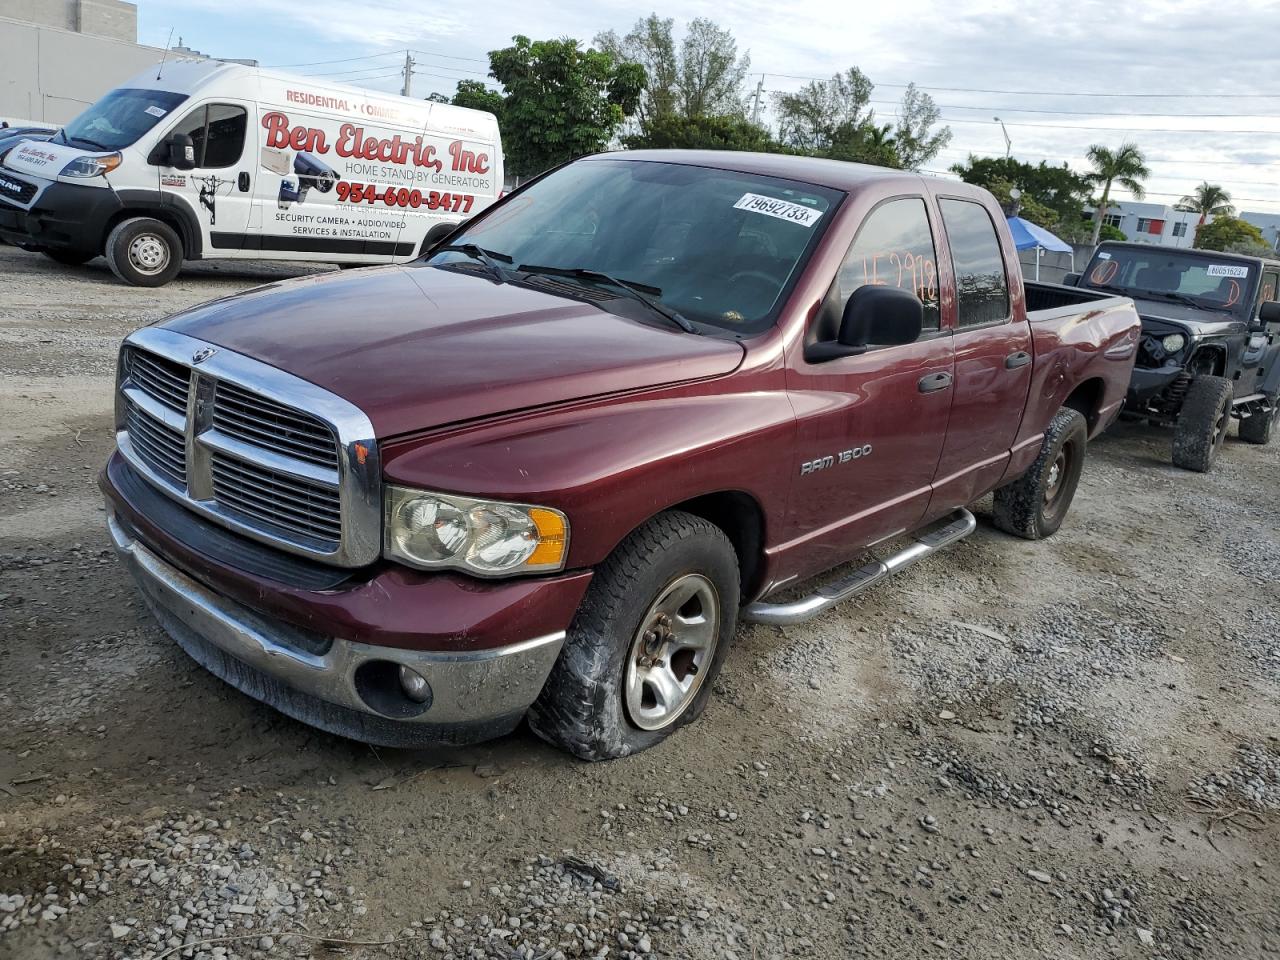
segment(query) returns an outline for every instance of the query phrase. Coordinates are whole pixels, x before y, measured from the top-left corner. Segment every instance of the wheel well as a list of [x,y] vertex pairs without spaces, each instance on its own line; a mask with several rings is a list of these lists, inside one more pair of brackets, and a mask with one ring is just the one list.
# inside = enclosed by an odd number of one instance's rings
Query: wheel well
[[686,511],[707,520],[721,529],[732,543],[738,558],[744,599],[753,595],[758,585],[757,581],[763,572],[763,552],[764,516],[758,503],[751,495],[738,491],[721,491],[674,504],[667,509]]
[[1209,375],[1220,376],[1224,374],[1226,361],[1225,354],[1219,347],[1208,346],[1196,351],[1188,360],[1186,366],[1187,372],[1193,375]]
[[1089,426],[1090,434],[1096,429],[1105,393],[1105,385],[1102,379],[1094,378],[1085,381],[1076,387],[1074,391],[1064,401],[1063,406],[1075,410],[1084,416]]
[[141,217],[148,217],[163,222],[174,230],[182,242],[184,259],[194,259],[200,246],[198,237],[193,238],[184,217],[171,210],[148,207],[144,208],[130,207],[115,213],[106,223],[100,243],[103,253],[108,238],[117,225],[126,220]]

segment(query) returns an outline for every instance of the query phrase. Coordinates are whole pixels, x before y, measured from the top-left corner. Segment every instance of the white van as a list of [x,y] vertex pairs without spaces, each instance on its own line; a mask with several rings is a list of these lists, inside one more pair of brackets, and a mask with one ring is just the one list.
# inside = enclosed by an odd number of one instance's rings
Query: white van
[[430,230],[434,239],[497,200],[504,178],[497,119],[487,113],[218,61],[177,60],[165,63],[109,93],[47,141],[20,141],[0,148],[0,236],[12,243],[38,248],[60,262],[76,264],[104,254],[117,277],[139,286],[161,286],[177,275],[183,260],[219,258],[328,261],[343,264],[402,262],[418,255]]

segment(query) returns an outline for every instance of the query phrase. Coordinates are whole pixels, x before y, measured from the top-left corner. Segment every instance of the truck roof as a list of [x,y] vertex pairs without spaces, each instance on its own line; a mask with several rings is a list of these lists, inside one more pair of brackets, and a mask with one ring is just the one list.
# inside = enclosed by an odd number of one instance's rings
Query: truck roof
[[794,155],[712,150],[632,150],[604,155],[632,159],[657,161],[719,168],[795,180],[852,193],[872,183],[894,185],[906,190],[917,191],[927,182],[933,190],[963,196],[984,197],[987,193],[983,189],[960,181],[902,170],[829,159]]
[[1219,260],[1229,259],[1272,266],[1280,265],[1280,259],[1196,248],[1185,248],[1165,247],[1160,245],[1130,241],[1116,241],[1109,240],[1100,242],[1097,249],[1108,248],[1119,248],[1136,249],[1150,252],[1197,256]]

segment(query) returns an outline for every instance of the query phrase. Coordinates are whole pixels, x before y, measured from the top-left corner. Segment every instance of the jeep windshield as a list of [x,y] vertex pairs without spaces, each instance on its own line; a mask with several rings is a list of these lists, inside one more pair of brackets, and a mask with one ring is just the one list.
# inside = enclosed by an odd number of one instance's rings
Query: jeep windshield
[[97,151],[115,151],[131,145],[163,119],[175,108],[189,98],[185,94],[139,89],[122,88],[111,91],[69,123],[56,134],[54,141]]
[[1160,248],[1142,249],[1103,246],[1098,251],[1084,276],[1084,284],[1089,288],[1112,291],[1136,298],[1177,303],[1199,309],[1225,312],[1246,320],[1257,280],[1257,265],[1243,260],[1208,253],[1172,251]]
[[626,302],[612,278],[640,291],[657,306],[698,324],[742,334],[758,333],[771,325],[843,194],[834,189],[749,173],[664,162],[601,158],[579,161],[554,172],[517,194],[450,240],[450,250],[437,253],[429,262],[444,267],[471,261],[469,269],[484,268],[459,247],[474,246],[501,263],[512,278],[538,284],[553,276],[560,291],[579,286],[593,301],[611,293],[607,304]]

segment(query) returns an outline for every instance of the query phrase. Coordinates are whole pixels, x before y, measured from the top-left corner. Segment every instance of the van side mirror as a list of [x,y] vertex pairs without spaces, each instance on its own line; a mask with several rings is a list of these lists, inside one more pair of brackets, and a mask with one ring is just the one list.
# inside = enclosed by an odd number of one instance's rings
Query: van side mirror
[[1062,280],[1062,285],[1069,286],[1078,286],[1082,275],[1078,273],[1066,273]]
[[871,344],[882,346],[910,344],[918,340],[923,329],[923,304],[913,292],[894,287],[873,285],[865,285],[855,290],[845,305],[836,341],[818,342],[806,349],[806,359],[815,362],[864,353]]
[[172,133],[165,139],[165,158],[168,166],[181,170],[190,170],[195,168],[195,154],[193,138],[189,135],[181,133]]
[[469,217],[457,223],[444,222],[435,224],[427,231],[420,249],[420,255],[424,256],[428,254],[448,237],[464,228],[469,221]]

